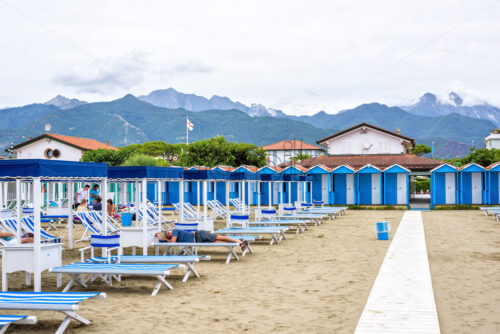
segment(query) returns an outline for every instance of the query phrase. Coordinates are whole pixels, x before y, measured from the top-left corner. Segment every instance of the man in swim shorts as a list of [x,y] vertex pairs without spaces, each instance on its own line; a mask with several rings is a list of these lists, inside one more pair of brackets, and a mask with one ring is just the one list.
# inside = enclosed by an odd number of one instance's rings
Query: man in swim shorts
[[194,243],[238,243],[242,250],[245,250],[249,242],[242,239],[238,240],[227,236],[219,235],[203,230],[199,230],[195,232],[191,232],[180,229],[175,229],[171,230],[167,230],[166,232],[161,232],[154,234],[160,241],[176,243],[175,242],[183,243],[181,242]]

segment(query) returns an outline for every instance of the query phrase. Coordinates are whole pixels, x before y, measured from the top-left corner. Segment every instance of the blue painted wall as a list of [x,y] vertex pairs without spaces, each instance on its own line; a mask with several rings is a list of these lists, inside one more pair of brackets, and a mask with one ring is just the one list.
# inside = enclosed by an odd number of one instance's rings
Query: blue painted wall
[[384,192],[385,204],[390,205],[396,205],[397,203],[397,173],[388,173],[383,175],[385,180],[384,185]]
[[335,204],[346,204],[347,200],[347,193],[346,186],[347,188],[346,178],[346,174],[333,174],[333,191],[334,197],[333,195],[332,202]]
[[489,172],[489,187],[488,185],[489,200],[488,204],[500,204],[499,191],[499,172]]
[[321,182],[322,174],[312,174],[312,192],[313,200],[320,201],[322,200],[322,195]]
[[359,175],[358,173],[359,187],[359,204],[366,205],[372,204],[372,198],[371,200],[372,191],[371,180],[372,174],[370,173],[360,173]]

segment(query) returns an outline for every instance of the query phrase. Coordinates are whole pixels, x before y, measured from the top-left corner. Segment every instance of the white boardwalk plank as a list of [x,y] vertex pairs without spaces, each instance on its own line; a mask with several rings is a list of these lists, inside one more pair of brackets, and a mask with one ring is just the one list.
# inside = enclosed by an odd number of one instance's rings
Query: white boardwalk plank
[[373,333],[440,333],[437,312],[435,304],[426,246],[422,217],[420,211],[406,211],[392,241],[371,291],[366,305],[356,328],[356,334]]

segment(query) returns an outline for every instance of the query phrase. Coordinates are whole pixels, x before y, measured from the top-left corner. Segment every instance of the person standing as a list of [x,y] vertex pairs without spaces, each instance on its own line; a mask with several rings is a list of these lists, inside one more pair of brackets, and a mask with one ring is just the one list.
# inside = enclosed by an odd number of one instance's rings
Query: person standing
[[74,198],[75,204],[75,208],[76,208],[81,204],[84,199],[87,200],[88,198],[88,194],[90,187],[90,185],[86,184],[83,188],[77,191]]
[[90,197],[89,202],[90,203],[94,203],[96,198],[99,196],[99,186],[98,184],[94,184],[92,188],[89,192]]

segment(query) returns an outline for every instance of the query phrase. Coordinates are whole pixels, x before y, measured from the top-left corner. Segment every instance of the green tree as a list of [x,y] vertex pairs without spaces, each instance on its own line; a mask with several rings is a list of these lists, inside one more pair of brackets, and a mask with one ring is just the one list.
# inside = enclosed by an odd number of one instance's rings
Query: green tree
[[164,167],[168,166],[168,163],[164,161],[164,160],[160,158],[156,158],[149,155],[142,154],[138,153],[140,154],[135,154],[126,159],[121,165],[122,166],[155,166]]
[[312,157],[308,154],[300,153],[298,154],[291,159],[291,161],[298,161],[305,160],[310,158]]
[[424,144],[419,144],[421,145],[416,145],[412,150],[412,154],[415,155],[420,156],[424,154],[430,153],[431,152],[431,148],[428,146]]
[[471,148],[471,153],[467,156],[462,158],[456,159],[446,160],[456,166],[462,166],[468,163],[476,163],[485,167],[486,167],[496,162],[500,161],[500,149],[486,149],[488,148],[477,149]]
[[84,152],[82,156],[81,161],[86,162],[101,162],[106,163],[110,166],[117,166],[121,165],[124,161],[123,156],[117,150],[101,149],[96,149],[94,150],[89,150]]

